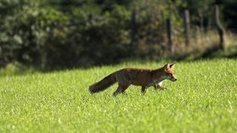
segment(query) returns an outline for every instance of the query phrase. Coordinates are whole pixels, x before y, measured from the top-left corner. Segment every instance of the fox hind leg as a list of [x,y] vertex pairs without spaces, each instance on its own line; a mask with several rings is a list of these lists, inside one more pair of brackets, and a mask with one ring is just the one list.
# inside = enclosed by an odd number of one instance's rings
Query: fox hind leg
[[113,94],[113,96],[116,96],[121,93],[125,94],[125,90],[130,86],[128,85],[119,85],[117,89]]

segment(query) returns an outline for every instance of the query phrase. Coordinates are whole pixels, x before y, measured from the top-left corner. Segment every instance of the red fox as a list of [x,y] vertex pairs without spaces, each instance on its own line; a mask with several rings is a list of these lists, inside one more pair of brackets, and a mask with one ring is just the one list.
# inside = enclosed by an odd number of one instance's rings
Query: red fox
[[162,90],[164,89],[166,89],[161,86],[163,80],[167,79],[172,81],[176,81],[177,79],[173,76],[174,72],[174,64],[167,64],[162,67],[157,69],[152,70],[146,69],[126,68],[116,71],[110,74],[104,78],[100,81],[95,83],[88,87],[90,88],[88,89],[91,94],[96,93],[102,91],[106,89],[112,85],[116,82],[118,82],[118,86],[117,90],[113,93],[113,96],[117,96],[120,93],[125,93],[125,90],[131,85],[141,86],[141,92],[144,93],[145,93],[147,88],[151,86],[154,86],[155,89],[159,89],[158,88]]

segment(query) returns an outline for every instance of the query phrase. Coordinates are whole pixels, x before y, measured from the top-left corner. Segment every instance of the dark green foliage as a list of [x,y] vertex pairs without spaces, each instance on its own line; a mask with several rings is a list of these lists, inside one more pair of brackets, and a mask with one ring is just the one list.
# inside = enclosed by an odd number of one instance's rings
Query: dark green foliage
[[[50,1],[44,0],[0,0],[0,67],[5,66],[9,63],[14,62],[18,62],[23,64],[41,69],[52,69],[66,67],[72,67],[96,65],[108,63],[113,63],[127,57],[158,57],[165,54],[166,45],[165,30],[165,21],[168,17],[172,18],[175,29],[175,33],[181,33],[180,26],[182,25],[181,16],[184,8],[189,8],[193,14],[197,14],[199,10],[205,13],[210,7],[210,1],[199,1],[194,4],[192,0],[185,1],[181,0],[173,1],[157,1],[149,0],[145,1],[125,0],[54,0]],[[233,26],[234,8],[228,3],[224,3],[224,11],[228,14],[225,18],[230,26]],[[132,42],[131,35],[131,15],[132,11],[136,11],[136,17],[134,21],[136,32],[133,37],[135,47],[131,47]],[[193,17],[193,23],[198,22],[198,17]]]
[[226,0],[224,3],[225,6],[223,8],[224,16],[223,16],[226,23],[227,28],[228,28],[236,32],[237,32],[237,27],[236,23],[237,13],[236,11],[237,7],[237,1],[235,0]]

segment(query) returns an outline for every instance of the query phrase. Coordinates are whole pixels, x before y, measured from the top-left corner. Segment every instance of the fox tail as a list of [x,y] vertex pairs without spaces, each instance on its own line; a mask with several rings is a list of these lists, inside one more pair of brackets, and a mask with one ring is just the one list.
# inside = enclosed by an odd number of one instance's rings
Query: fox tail
[[106,89],[112,85],[116,82],[116,72],[113,73],[107,76],[101,80],[91,85],[90,85],[88,90],[91,94],[96,93],[97,93]]

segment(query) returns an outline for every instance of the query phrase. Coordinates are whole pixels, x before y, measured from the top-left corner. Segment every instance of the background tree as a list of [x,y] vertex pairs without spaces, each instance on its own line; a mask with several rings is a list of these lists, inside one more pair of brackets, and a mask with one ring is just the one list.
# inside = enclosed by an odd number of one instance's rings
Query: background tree
[[[145,1],[129,0],[57,0],[53,1],[41,0],[0,0],[0,65],[3,67],[9,63],[16,62],[41,69],[69,68],[81,66],[87,66],[114,63],[122,59],[130,57],[153,58],[159,58],[165,56],[169,56],[168,45],[168,40],[166,36],[166,19],[171,18],[173,26],[173,46],[175,50],[180,49],[182,42],[184,29],[182,17],[185,9],[190,10],[190,29],[192,34],[195,29],[204,29],[207,31],[212,31],[213,20],[211,12],[212,0],[202,0],[198,1],[190,0],[163,0],[157,1],[149,0]],[[220,8],[220,19],[224,22],[224,27],[230,28],[233,32],[236,29],[235,20],[237,14],[235,10],[236,4],[235,0],[227,0],[222,2],[222,8]],[[132,28],[131,23],[133,21],[132,12],[136,8],[135,29],[131,37]],[[135,38],[135,42],[133,48],[127,49],[131,46],[131,42]],[[189,34],[191,38],[196,35]]]

